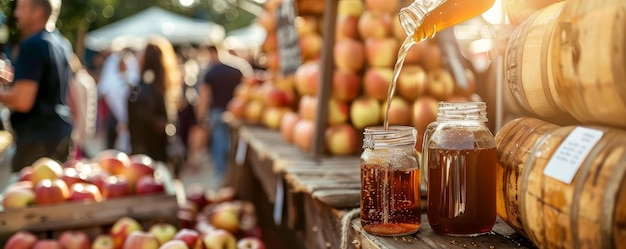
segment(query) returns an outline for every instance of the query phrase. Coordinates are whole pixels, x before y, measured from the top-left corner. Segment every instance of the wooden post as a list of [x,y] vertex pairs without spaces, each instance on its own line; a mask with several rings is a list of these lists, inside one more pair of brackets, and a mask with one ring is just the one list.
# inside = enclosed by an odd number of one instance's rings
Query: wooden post
[[326,10],[324,14],[323,43],[321,59],[320,64],[321,68],[318,87],[318,106],[316,114],[314,132],[314,138],[312,142],[312,153],[314,158],[318,158],[319,156],[323,155],[325,147],[324,144],[324,134],[327,126],[328,110],[328,104],[330,97],[330,92],[332,85],[332,81],[334,70],[334,62],[333,58],[335,39],[336,21],[338,0],[326,0]]

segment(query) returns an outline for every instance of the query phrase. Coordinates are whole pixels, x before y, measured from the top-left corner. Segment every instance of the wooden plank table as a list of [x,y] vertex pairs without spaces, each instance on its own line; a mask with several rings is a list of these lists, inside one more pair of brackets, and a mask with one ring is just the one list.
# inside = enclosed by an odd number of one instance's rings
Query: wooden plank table
[[[515,233],[506,223],[498,219],[492,233],[476,237],[452,237],[435,234],[429,226],[425,210],[422,216],[422,228],[416,233],[408,236],[386,237],[370,235],[361,228],[358,214],[360,191],[360,166],[358,156],[340,157],[326,157],[315,158],[283,140],[279,132],[258,126],[242,125],[237,128],[240,147],[247,147],[246,162],[260,182],[269,202],[279,206],[284,203],[283,212],[287,213],[285,222],[302,235],[303,248],[341,248],[342,234],[342,219],[353,210],[354,218],[347,219],[346,240],[348,248],[526,248],[533,247],[531,242]],[[283,185],[286,190],[282,192],[276,190]],[[286,196],[280,195],[287,192]]]

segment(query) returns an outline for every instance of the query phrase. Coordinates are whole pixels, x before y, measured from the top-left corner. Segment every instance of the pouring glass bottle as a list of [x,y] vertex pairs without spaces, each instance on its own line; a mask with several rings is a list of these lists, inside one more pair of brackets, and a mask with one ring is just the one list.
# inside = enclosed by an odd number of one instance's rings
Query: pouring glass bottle
[[360,210],[361,224],[365,231],[371,234],[386,236],[398,236],[412,234],[421,228],[420,161],[415,147],[417,130],[409,126],[391,126],[387,129],[381,127],[367,127],[364,132],[363,151],[360,158],[361,174],[361,193]]
[[417,43],[427,38],[433,37],[437,32],[472,18],[481,14],[490,8],[496,0],[416,0],[408,6],[401,9],[399,18],[402,26],[407,36],[412,37],[413,42]]
[[427,197],[427,215],[429,223],[435,232],[441,234],[465,236],[480,235],[491,231],[496,219],[496,175],[497,161],[495,138],[486,125],[487,119],[486,106],[485,102],[470,102],[458,103],[440,102],[438,112],[437,120],[429,125],[425,131],[423,146],[423,167],[428,168]]

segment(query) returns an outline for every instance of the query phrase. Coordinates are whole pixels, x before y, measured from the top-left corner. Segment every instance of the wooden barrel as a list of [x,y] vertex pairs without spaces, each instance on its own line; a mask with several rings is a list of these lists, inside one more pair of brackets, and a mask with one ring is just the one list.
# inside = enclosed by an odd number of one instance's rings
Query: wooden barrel
[[521,24],[524,20],[536,12],[554,3],[564,1],[562,0],[504,0],[502,3],[503,9],[510,23],[514,26]]
[[560,95],[555,88],[557,84],[551,55],[554,47],[552,43],[556,28],[559,15],[565,2],[560,2],[549,6],[537,12],[528,18],[516,28],[510,38],[506,51],[505,60],[506,79],[510,90],[517,103],[526,110],[544,120],[563,125],[577,123],[563,106]]
[[[519,172],[516,180],[520,183],[517,193],[507,193],[517,195],[519,199],[518,206],[512,207],[519,209],[520,219],[524,233],[538,248],[611,248],[622,246],[626,243],[626,201],[626,131],[613,128],[594,126],[589,129],[602,135],[595,145],[581,138],[589,138],[589,136],[579,136],[580,126],[565,126],[552,129],[545,126],[544,134],[537,139],[528,140],[536,140],[524,164],[508,165],[502,170],[510,170]],[[558,180],[554,177],[546,175],[546,168],[553,157],[566,161],[579,155],[581,159],[580,166],[569,183],[565,180]],[[565,173],[570,163],[550,164],[551,169],[557,168]],[[589,153],[577,152],[571,148],[582,148],[585,143],[590,147]],[[556,153],[562,147],[569,147],[570,157],[563,157],[564,153]],[[512,139],[498,147],[499,151],[510,147],[509,143],[515,143]],[[502,139],[508,138],[503,132]],[[516,204],[510,201],[511,206]],[[518,131],[524,133],[530,131]],[[527,146],[531,143],[523,143]]]
[[609,125],[613,126],[626,127],[626,82],[626,71],[623,66],[626,62],[626,0],[569,0],[565,5],[559,18],[559,24],[556,31],[559,36],[553,36],[555,64],[553,68],[557,69],[557,90],[561,96],[568,96],[562,98],[563,105],[568,112],[578,120],[584,123]]
[[532,149],[539,138],[547,132],[551,131],[559,127],[559,126],[534,118],[523,117],[507,122],[498,132],[495,137],[497,148],[497,154],[499,166],[496,173],[497,177],[496,185],[497,211],[498,216],[519,233],[526,236],[523,230],[522,219],[522,215],[520,212],[520,202],[521,184],[520,180],[524,165],[529,157]]

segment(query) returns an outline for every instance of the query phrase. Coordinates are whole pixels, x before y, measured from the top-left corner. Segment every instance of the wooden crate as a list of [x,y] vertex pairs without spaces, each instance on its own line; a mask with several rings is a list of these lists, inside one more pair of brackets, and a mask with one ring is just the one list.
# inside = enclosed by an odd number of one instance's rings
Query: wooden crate
[[125,216],[132,217],[142,222],[151,221],[166,221],[172,223],[176,223],[176,214],[178,207],[175,188],[171,175],[164,165],[160,165],[156,170],[156,174],[161,174],[164,178],[166,192],[161,194],[139,195],[110,199],[100,202],[85,203],[79,202],[68,202],[50,205],[35,206],[19,209],[0,210],[0,241],[17,231],[26,230],[37,233],[46,232],[53,233],[54,231],[111,225],[118,219]]

